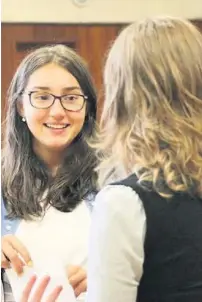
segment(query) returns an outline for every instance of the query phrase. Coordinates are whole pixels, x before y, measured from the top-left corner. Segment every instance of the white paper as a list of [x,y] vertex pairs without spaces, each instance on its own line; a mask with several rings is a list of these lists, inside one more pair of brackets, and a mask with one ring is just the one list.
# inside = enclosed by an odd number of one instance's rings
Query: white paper
[[57,300],[57,302],[75,302],[76,300],[73,289],[72,288],[68,283],[68,281],[64,271],[58,267],[56,271],[52,264],[44,271],[44,262],[43,265],[43,273],[38,265],[36,266],[32,268],[27,267],[24,267],[24,272],[22,276],[18,276],[12,269],[7,270],[7,275],[11,284],[13,291],[14,297],[16,302],[19,302],[21,298],[22,294],[22,292],[30,279],[34,274],[38,277],[36,282],[33,288],[32,293],[32,295],[35,290],[35,289],[40,282],[41,278],[45,276],[46,275],[50,275],[51,279],[44,293],[43,299],[41,300],[42,302],[46,300],[47,296],[53,291],[56,286],[61,285],[63,286],[63,289],[60,295]]
[[33,268],[24,267],[24,274],[19,278],[14,271],[10,269],[6,270],[16,301],[19,302],[20,297],[24,288],[32,275],[35,274],[40,277],[48,275],[52,278],[44,296],[46,297],[48,293],[58,285],[63,285],[63,290],[57,302],[67,302],[84,301],[85,297],[79,297],[79,300],[75,298],[73,290],[69,284],[66,272],[67,266],[72,265],[82,266],[86,270],[87,262],[88,239],[90,224],[90,213],[84,201],[73,212],[67,213],[62,213],[51,207],[43,218],[35,221],[36,222],[22,221],[19,226],[16,235],[21,242],[27,247],[33,262]]

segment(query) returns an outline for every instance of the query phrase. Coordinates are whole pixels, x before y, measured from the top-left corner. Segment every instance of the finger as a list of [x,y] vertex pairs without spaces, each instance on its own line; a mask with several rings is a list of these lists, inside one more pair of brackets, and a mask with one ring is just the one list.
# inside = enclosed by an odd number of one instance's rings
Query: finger
[[37,277],[35,275],[30,278],[32,279],[30,279],[22,293],[22,297],[20,301],[21,302],[27,302],[30,296],[30,294],[34,285],[36,281]]
[[63,288],[62,286],[57,286],[49,296],[46,301],[47,302],[55,302],[56,300],[59,296]]
[[16,236],[9,236],[7,239],[8,241],[14,249],[18,252],[25,262],[25,263],[29,265],[30,264],[31,266],[31,258],[29,253],[27,249],[22,243]]
[[75,286],[76,288],[79,284],[80,283],[85,279],[86,279],[86,272],[82,269],[80,269],[77,273],[73,275],[69,278],[69,282],[71,286],[75,289]]
[[3,252],[1,252],[1,268],[8,269],[6,268],[10,268],[10,263],[7,259],[5,255],[4,256]]
[[77,297],[82,293],[87,291],[87,279],[83,280],[74,290],[75,296]]
[[67,266],[67,272],[68,278],[70,278],[78,272],[80,272],[78,271],[82,268],[79,266],[78,266],[71,265]]
[[40,282],[40,283],[37,287],[33,296],[31,300],[31,302],[40,302],[45,291],[48,284],[49,284],[50,278],[49,276],[45,276]]
[[17,253],[10,244],[11,243],[5,242],[4,245],[3,252],[5,256],[9,259],[13,268],[16,272],[18,274],[22,274],[23,270],[24,263],[22,261],[19,257]]

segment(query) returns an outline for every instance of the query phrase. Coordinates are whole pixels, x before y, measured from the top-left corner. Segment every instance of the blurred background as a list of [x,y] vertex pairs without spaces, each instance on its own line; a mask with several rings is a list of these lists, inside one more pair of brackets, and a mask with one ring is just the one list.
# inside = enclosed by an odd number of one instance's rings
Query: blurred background
[[13,75],[20,62],[27,53],[34,48],[49,44],[56,44],[60,43],[65,44],[73,48],[88,62],[90,70],[93,76],[99,95],[99,114],[102,107],[103,98],[102,91],[102,71],[106,53],[111,43],[123,27],[134,20],[144,17],[158,15],[162,15],[181,16],[190,20],[202,30],[202,0],[2,0],[2,106],[2,120],[4,119],[6,110],[6,92]]

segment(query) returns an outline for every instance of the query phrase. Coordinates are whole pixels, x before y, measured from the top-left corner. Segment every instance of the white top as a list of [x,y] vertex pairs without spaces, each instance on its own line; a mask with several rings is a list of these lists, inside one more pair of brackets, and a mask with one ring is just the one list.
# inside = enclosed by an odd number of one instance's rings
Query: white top
[[[22,291],[34,270],[40,277],[41,276],[48,273],[55,281],[52,287],[59,284],[63,281],[65,286],[68,282],[66,274],[66,267],[69,265],[78,265],[87,268],[89,231],[91,220],[91,213],[84,200],[72,212],[64,213],[50,206],[47,210],[44,216],[40,218],[36,218],[31,221],[21,221],[17,229],[15,234],[27,248],[30,253],[34,265],[32,269],[25,268],[25,272],[19,279],[12,269],[7,269],[6,271],[13,290],[16,302],[21,295]],[[82,294],[76,301],[85,301],[85,294]],[[64,302],[67,299],[61,296],[60,301]]]
[[129,187],[118,185],[109,185],[98,193],[95,203],[95,207],[93,211],[90,239],[88,273],[88,285],[87,302],[136,302],[138,286],[143,272],[144,252],[144,243],[146,228],[146,217],[142,202],[137,194]]

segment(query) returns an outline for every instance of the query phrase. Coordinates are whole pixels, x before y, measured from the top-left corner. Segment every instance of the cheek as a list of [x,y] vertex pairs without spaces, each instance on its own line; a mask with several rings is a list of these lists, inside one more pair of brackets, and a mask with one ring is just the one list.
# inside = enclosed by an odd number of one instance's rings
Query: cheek
[[43,124],[44,119],[45,117],[45,113],[39,110],[33,109],[35,108],[31,109],[33,108],[27,108],[29,109],[25,110],[25,115],[26,121],[29,127],[34,128],[40,126],[44,125]]
[[69,119],[72,124],[73,124],[74,128],[76,128],[78,132],[81,130],[84,124],[85,118],[85,111],[83,112],[71,113],[71,116],[69,116]]

